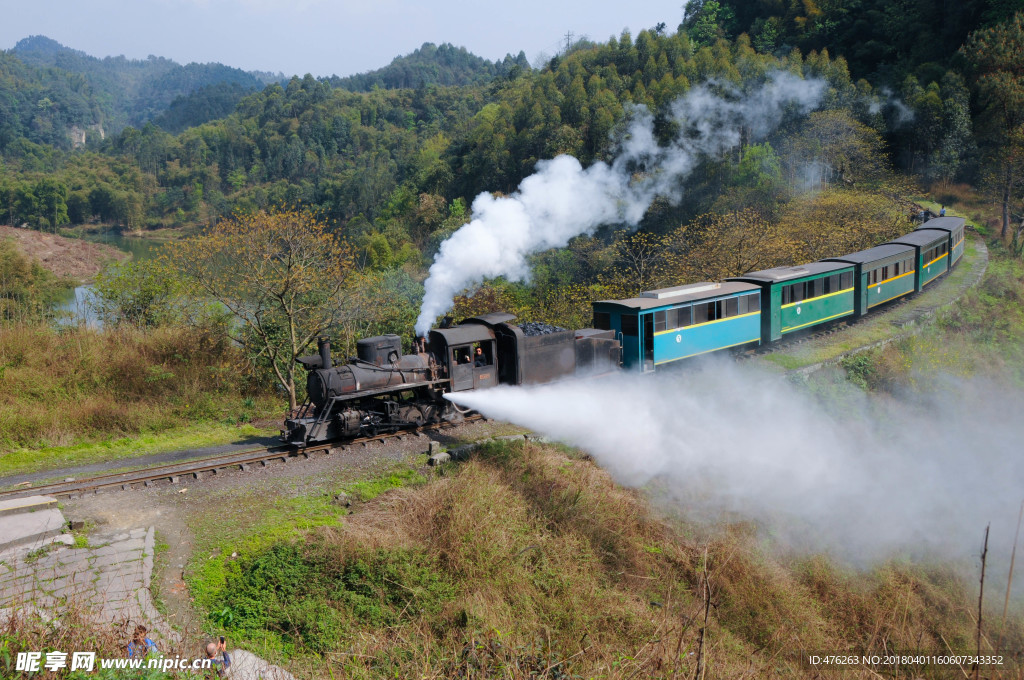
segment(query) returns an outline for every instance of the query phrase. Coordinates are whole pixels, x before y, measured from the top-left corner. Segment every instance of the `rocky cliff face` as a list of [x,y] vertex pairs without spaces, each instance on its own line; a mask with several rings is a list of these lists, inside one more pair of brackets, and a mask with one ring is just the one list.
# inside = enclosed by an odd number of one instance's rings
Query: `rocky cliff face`
[[88,126],[84,129],[76,125],[71,127],[68,132],[68,135],[71,140],[73,148],[78,148],[86,144],[88,130],[89,131],[97,132],[101,140],[105,138],[105,132],[101,123],[96,123]]

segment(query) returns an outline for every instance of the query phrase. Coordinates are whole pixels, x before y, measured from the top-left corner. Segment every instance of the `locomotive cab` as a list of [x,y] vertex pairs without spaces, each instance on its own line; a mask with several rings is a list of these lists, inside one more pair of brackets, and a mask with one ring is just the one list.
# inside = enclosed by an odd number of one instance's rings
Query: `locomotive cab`
[[484,325],[468,324],[444,329],[436,329],[429,332],[428,343],[429,351],[440,364],[447,366],[452,392],[492,387],[498,384],[498,367],[496,361],[496,343],[494,333]]

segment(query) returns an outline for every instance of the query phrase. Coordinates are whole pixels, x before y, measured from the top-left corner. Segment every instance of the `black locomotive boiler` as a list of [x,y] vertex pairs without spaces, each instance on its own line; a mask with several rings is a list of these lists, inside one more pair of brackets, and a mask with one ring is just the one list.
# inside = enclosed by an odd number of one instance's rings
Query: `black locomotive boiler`
[[443,397],[446,393],[504,385],[538,384],[571,377],[591,376],[617,370],[621,360],[621,346],[614,332],[592,329],[568,330],[537,324],[516,325],[512,314],[494,313],[469,318],[454,326],[431,330],[426,338],[415,339],[412,354],[403,354],[398,335],[384,335],[357,341],[357,356],[344,365],[333,365],[329,341],[319,340],[319,354],[298,359],[307,370],[307,400],[295,417],[287,419],[281,439],[297,447],[331,440],[367,436],[462,417],[454,404]]

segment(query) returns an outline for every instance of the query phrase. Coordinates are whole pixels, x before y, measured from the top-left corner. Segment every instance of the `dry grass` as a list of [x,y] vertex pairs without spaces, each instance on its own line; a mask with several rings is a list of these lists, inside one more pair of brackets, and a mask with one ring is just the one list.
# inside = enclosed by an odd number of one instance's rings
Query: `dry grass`
[[[360,677],[657,678],[694,677],[701,656],[705,677],[830,677],[800,668],[799,651],[881,653],[895,649],[945,652],[943,639],[964,653],[972,640],[971,595],[955,572],[886,565],[869,573],[846,571],[822,557],[783,560],[766,553],[754,528],[741,524],[719,528],[706,540],[683,537],[694,533],[655,516],[640,494],[616,486],[604,472],[578,454],[532,444],[489,444],[471,462],[450,469],[429,485],[386,493],[341,526],[314,530],[299,547],[300,562],[317,565],[303,590],[288,597],[332,613],[334,629],[317,628],[318,652],[315,656],[280,601],[252,596],[278,587],[266,560],[239,563],[220,600],[240,613],[258,610],[267,630],[289,642],[276,652],[293,656],[293,669],[312,677]],[[355,615],[345,603],[357,585],[364,604],[371,601],[383,625]],[[395,580],[395,563],[410,557],[403,569],[415,583]],[[427,582],[416,569],[437,569],[438,582]],[[1015,620],[1005,638],[1020,639],[1020,622]],[[353,581],[353,565],[360,565],[362,582]],[[393,571],[374,573],[375,563]]]
[[[80,327],[54,330],[44,326],[16,325],[0,327],[0,451],[23,447],[57,446],[148,432],[156,432],[191,423],[223,419],[241,413],[244,398],[259,395],[247,384],[242,356],[217,332],[201,328],[162,328],[144,332],[130,328],[101,331]],[[256,415],[255,402],[249,409]]]
[[[125,619],[106,622],[97,621],[90,613],[88,607],[75,602],[70,602],[53,612],[42,612],[30,606],[0,609],[0,678],[68,678],[72,680],[122,680],[164,680],[169,674],[159,669],[121,670],[100,668],[99,659],[124,659],[127,655],[127,645],[138,621]],[[96,654],[95,669],[90,672],[79,670],[71,673],[68,668],[55,672],[44,670],[26,675],[15,670],[18,652],[43,652],[41,667],[46,658],[45,653],[58,650],[67,653],[66,663],[70,668],[71,652],[92,652]],[[199,631],[180,631],[180,638],[189,642],[183,645],[160,637],[151,629],[150,636],[155,637],[159,652],[166,658],[200,658],[201,645],[205,638]],[[204,677],[197,671],[168,671],[183,680]]]

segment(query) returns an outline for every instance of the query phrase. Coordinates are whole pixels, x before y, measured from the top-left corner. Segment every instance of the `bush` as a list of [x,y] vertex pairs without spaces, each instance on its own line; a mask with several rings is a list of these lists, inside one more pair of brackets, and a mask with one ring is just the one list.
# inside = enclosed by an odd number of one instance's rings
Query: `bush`
[[242,563],[234,574],[228,576],[222,602],[214,610],[217,619],[238,631],[257,636],[266,630],[276,632],[286,647],[294,646],[321,654],[335,648],[350,630],[362,626],[380,627],[397,625],[428,614],[435,614],[454,596],[455,588],[438,564],[420,551],[402,550],[379,550],[350,553],[336,546],[323,543],[278,543]]
[[35,262],[26,258],[19,253],[10,239],[0,239],[0,322],[27,322],[38,321],[51,316],[53,306],[72,288],[70,282],[59,279]]

